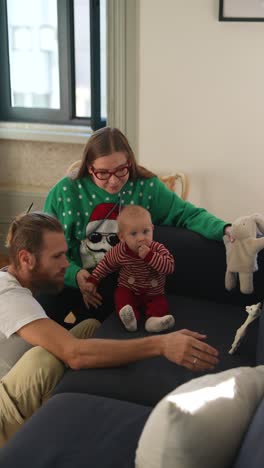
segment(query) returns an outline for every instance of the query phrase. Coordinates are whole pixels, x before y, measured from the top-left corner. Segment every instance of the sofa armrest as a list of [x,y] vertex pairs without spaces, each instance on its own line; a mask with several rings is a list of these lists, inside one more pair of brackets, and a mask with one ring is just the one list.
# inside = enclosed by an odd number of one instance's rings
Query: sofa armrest
[[36,468],[51,467],[70,468],[74,467],[111,468],[134,468],[135,452],[139,437],[152,408],[122,401],[77,393],[78,394],[65,394],[54,396],[37,411],[11,439],[0,452],[0,464],[2,468],[32,467]]
[[259,365],[264,365],[264,304],[263,302],[262,310],[259,318],[258,335],[257,339],[256,356],[256,364]]
[[263,440],[264,422],[264,400],[262,400],[257,409],[253,417],[246,433],[243,440],[235,462],[233,468],[263,468],[264,450]]

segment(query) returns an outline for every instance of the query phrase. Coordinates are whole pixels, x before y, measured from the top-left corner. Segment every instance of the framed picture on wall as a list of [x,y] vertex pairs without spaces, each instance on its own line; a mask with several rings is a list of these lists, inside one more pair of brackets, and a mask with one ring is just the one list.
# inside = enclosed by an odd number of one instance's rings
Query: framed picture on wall
[[264,21],[264,0],[219,0],[219,21],[251,21],[255,22],[260,21]]

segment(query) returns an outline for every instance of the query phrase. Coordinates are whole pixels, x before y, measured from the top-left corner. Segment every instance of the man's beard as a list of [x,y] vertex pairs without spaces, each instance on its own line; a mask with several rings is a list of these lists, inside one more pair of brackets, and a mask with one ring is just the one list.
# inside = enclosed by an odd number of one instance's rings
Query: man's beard
[[38,267],[35,267],[32,271],[32,276],[31,280],[32,288],[36,291],[51,294],[57,294],[63,290],[64,286],[64,281],[62,277],[55,277],[51,278],[46,272],[40,271]]

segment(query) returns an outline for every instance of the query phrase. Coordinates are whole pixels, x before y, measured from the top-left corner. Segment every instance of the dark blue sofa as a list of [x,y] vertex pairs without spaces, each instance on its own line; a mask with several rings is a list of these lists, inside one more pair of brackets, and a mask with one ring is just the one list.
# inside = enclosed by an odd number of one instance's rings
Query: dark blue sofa
[[[0,453],[0,467],[17,468],[17,460],[21,462],[20,466],[29,466],[33,458],[35,468],[66,468],[70,467],[83,468],[129,468],[134,466],[135,450],[139,436],[153,406],[165,395],[176,387],[199,375],[167,361],[163,358],[157,357],[117,368],[103,369],[90,369],[75,371],[68,369],[55,391],[55,395],[38,411],[10,441]],[[253,366],[264,363],[264,326],[259,326],[258,320],[252,323],[237,352],[233,355],[228,354],[237,329],[247,317],[244,307],[262,301],[264,294],[264,250],[258,255],[259,271],[254,274],[254,293],[250,295],[241,295],[238,288],[230,293],[224,289],[225,261],[225,250],[222,243],[208,240],[197,234],[181,229],[163,226],[155,229],[155,239],[165,244],[175,256],[175,272],[167,279],[167,292],[172,312],[175,317],[175,329],[186,328],[206,333],[208,337],[208,342],[220,351],[220,362],[214,372],[241,366]],[[232,467],[237,468],[251,467],[259,468],[264,456],[264,451],[261,439],[264,432],[264,403],[261,403],[253,419]],[[142,322],[139,331],[133,334],[126,332],[113,312],[97,331],[97,337],[105,338],[128,339],[146,335]],[[264,320],[261,315],[260,324]]]

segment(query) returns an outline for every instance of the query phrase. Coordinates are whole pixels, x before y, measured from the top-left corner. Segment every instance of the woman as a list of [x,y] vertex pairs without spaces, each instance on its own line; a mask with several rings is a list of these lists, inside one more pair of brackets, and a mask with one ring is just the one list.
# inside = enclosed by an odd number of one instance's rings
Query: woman
[[113,309],[112,292],[115,284],[109,286],[109,278],[106,285],[102,284],[101,294],[91,295],[87,287],[87,280],[89,273],[109,249],[118,242],[117,235],[117,224],[116,219],[122,207],[129,204],[141,205],[149,211],[155,225],[172,225],[186,228],[201,234],[210,239],[221,240],[224,234],[230,235],[228,225],[205,210],[183,200],[165,186],[156,175],[136,163],[134,154],[125,136],[116,128],[105,127],[96,131],[89,139],[84,150],[81,166],[76,173],[62,179],[51,189],[45,202],[44,211],[56,216],[63,225],[66,239],[68,244],[68,259],[70,263],[65,276],[65,289],[60,295],[54,298],[42,295],[38,299],[48,314],[61,324],[70,310],[78,311],[78,321],[82,320],[88,316],[95,316],[102,321]]

